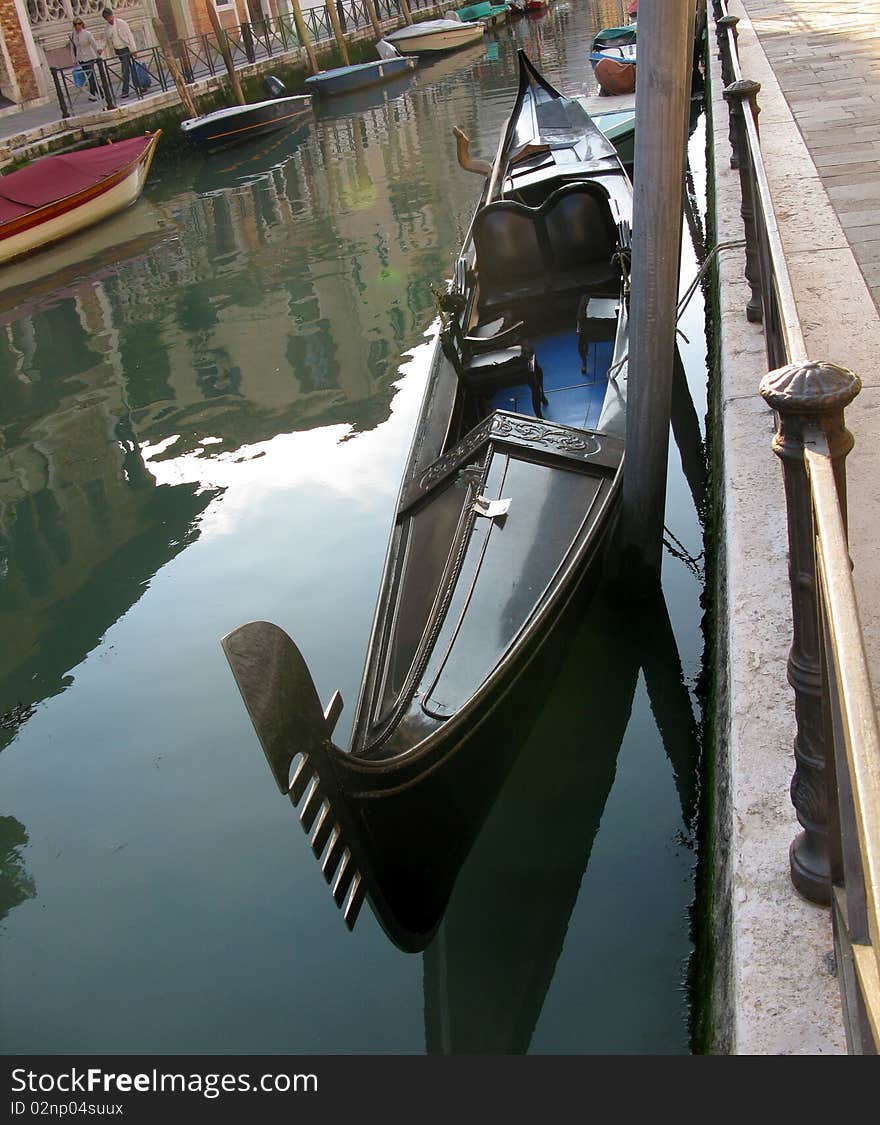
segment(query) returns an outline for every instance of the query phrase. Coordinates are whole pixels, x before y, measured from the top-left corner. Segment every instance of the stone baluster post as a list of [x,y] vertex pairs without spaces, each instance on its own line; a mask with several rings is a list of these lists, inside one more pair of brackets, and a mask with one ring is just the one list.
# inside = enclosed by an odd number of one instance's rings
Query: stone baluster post
[[804,446],[816,426],[824,433],[835,474],[841,511],[846,512],[845,459],[854,442],[844,423],[844,409],[860,391],[861,381],[851,371],[829,363],[799,362],[772,371],[761,381],[760,394],[778,415],[773,450],[782,461],[788,525],[789,567],[793,622],[793,639],[788,662],[788,679],[795,693],[796,736],[794,742],[795,770],[791,784],[791,799],[803,830],[792,843],[789,854],[791,878],[796,889],[808,900],[825,905],[830,902],[830,877],[827,779],[833,778],[832,746],[827,745],[822,672],[822,635],[819,613],[811,490],[804,462]]
[[[734,82],[734,71],[731,59],[731,52],[736,52],[738,39],[737,28],[739,17],[726,15],[716,21],[716,35],[719,47],[722,80],[726,88]],[[731,111],[729,119],[729,140],[731,149],[730,166],[733,170],[738,167],[737,139],[735,133],[734,117]],[[730,37],[725,34],[729,29],[731,33]]]
[[[758,248],[756,210],[756,192],[753,165],[748,143],[745,113],[752,112],[756,126],[758,113],[756,97],[761,85],[753,80],[740,79],[724,89],[724,98],[728,103],[736,136],[735,150],[738,154],[738,165],[740,178],[742,202],[741,211],[744,226],[746,245],[745,275],[750,285],[751,295],[746,307],[747,320],[756,324],[763,320],[762,282]],[[750,105],[747,112],[745,102]]]

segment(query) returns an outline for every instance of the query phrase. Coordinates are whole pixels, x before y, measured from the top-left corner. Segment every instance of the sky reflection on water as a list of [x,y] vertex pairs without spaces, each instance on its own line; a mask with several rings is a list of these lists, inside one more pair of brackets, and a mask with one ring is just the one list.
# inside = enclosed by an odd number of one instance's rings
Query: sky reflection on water
[[[336,736],[347,739],[399,477],[423,388],[435,286],[447,278],[477,195],[477,180],[457,168],[451,126],[466,128],[476,154],[491,156],[515,86],[514,48],[524,38],[550,79],[572,93],[590,85],[584,50],[596,26],[590,8],[556,3],[542,20],[508,25],[478,47],[420,67],[414,78],[356,106],[321,111],[308,129],[239,155],[160,172],[115,232],[116,258],[104,233],[53,260],[56,272],[28,280],[28,301],[0,302],[0,714],[22,705],[25,722],[0,731],[0,957],[0,1038],[5,1052],[159,1052],[688,1051],[685,975],[694,859],[681,775],[663,749],[643,672],[645,636],[607,611],[575,629],[507,785],[460,879],[440,934],[423,958],[398,952],[365,908],[353,936],[346,933],[289,806],[278,797],[218,644],[218,637],[245,620],[267,617],[287,629],[305,653],[323,699],[338,687],[348,702]],[[701,655],[699,574],[667,555],[663,586],[675,636],[659,623],[655,648],[693,696]],[[702,536],[674,446],[670,449],[669,527],[694,556]],[[706,409],[699,299],[684,322],[686,364],[701,419]],[[683,712],[676,740],[694,737]]]

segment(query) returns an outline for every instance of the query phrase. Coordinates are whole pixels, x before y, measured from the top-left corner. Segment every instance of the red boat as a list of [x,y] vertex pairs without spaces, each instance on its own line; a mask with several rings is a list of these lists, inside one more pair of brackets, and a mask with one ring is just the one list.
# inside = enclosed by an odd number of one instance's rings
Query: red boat
[[46,156],[15,172],[0,177],[0,266],[81,231],[134,203],[141,193],[162,130],[144,136],[65,153]]

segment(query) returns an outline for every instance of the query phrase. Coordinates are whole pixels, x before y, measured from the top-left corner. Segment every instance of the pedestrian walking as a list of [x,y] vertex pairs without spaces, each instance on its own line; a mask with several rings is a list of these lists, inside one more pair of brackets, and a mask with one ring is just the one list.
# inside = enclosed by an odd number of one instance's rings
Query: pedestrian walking
[[121,69],[121,98],[128,97],[131,78],[132,60],[132,53],[137,49],[133,34],[128,23],[124,20],[116,17],[112,9],[104,8],[101,13],[108,26],[105,35],[105,50],[113,50],[120,61]]
[[95,63],[101,54],[101,50],[92,32],[86,29],[83,19],[78,18],[73,20],[73,29],[70,39],[71,47],[75,62],[81,68],[89,88],[88,101],[98,101],[98,92],[94,69]]

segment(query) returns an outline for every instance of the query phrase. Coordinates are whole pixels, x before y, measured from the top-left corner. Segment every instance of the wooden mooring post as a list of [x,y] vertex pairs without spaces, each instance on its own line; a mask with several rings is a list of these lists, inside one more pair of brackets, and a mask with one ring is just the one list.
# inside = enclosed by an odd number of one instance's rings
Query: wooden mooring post
[[639,51],[637,72],[630,339],[627,385],[626,453],[621,530],[621,560],[627,581],[636,589],[659,585],[662,554],[682,224],[683,174],[685,163],[686,127],[693,53],[694,0],[667,0],[665,4],[647,3],[639,14]]
[[348,66],[350,63],[347,47],[336,5],[336,0],[325,0],[325,6],[339,51],[344,65]]
[[298,37],[307,56],[309,68],[312,75],[318,74],[320,70],[312,43],[303,17],[300,0],[290,0],[293,15]]
[[152,17],[152,26],[165,62],[175,84],[182,103],[189,118],[193,119],[199,116],[195,103],[177,64],[166,28],[158,17]]
[[381,40],[382,36],[381,28],[374,0],[365,0],[366,8],[372,27],[375,36],[377,41]]
[[232,58],[227,35],[220,23],[219,18],[211,0],[207,1],[206,8],[212,27],[217,38],[219,48],[224,60],[233,96],[239,105],[247,105]]

